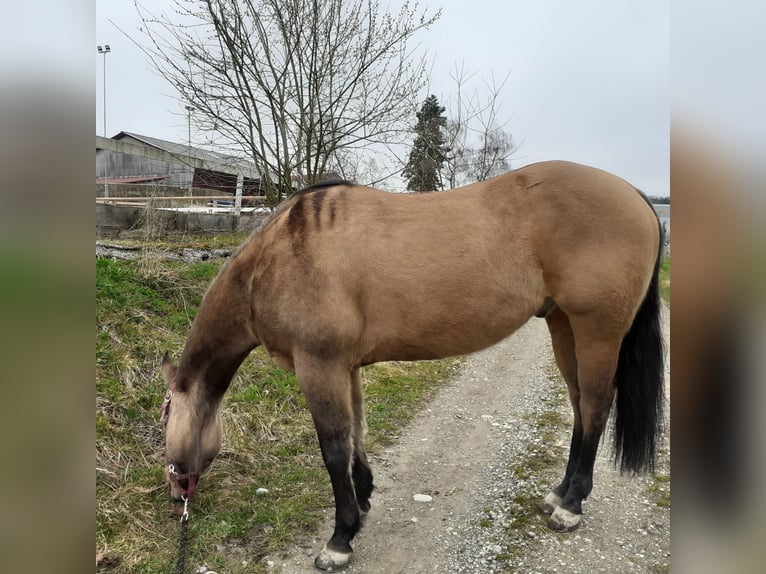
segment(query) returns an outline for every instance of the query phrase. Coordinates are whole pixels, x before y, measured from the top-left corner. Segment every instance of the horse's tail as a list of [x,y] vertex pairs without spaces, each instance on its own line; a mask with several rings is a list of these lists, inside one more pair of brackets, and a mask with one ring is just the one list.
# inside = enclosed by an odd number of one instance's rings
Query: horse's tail
[[616,391],[616,411],[614,427],[614,450],[615,462],[619,461],[621,471],[637,473],[647,470],[653,470],[658,440],[663,427],[664,407],[664,344],[662,335],[659,278],[664,243],[663,230],[658,220],[660,246],[649,288],[632,324],[622,342],[615,379]]

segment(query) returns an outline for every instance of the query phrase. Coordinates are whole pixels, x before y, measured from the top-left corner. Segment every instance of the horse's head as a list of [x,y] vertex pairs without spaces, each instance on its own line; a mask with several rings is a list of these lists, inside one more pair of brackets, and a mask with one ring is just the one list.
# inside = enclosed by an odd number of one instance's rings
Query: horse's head
[[203,404],[191,386],[182,389],[177,383],[177,369],[166,354],[161,365],[161,371],[169,389],[162,407],[162,420],[165,425],[165,447],[167,464],[165,468],[165,476],[170,485],[171,497],[179,501],[182,497],[193,498],[200,475],[206,470],[220,450],[222,438],[222,427],[216,408],[207,403]]

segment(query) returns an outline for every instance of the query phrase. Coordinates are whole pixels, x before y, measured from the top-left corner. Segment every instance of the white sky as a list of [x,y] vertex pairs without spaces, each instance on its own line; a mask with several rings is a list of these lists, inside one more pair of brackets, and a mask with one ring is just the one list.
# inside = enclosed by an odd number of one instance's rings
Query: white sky
[[[483,79],[500,81],[510,72],[502,94],[504,117],[510,118],[507,127],[519,148],[511,159],[512,168],[547,159],[565,159],[600,167],[624,178],[651,195],[669,195],[670,65],[670,9],[667,1],[589,0],[446,0],[428,2],[432,10],[442,6],[442,19],[418,37],[432,64],[431,91],[442,101],[454,90],[449,75],[460,64]],[[144,54],[110,23],[110,19],[129,34],[138,36],[139,21],[132,2],[121,0],[96,0],[96,43],[110,44],[112,51],[107,57],[107,131],[110,136],[124,130],[175,141],[186,141],[187,130],[183,107],[171,88],[152,69]],[[103,57],[94,49],[96,72],[96,133],[103,135]],[[171,3],[167,0],[148,1],[154,12]]]

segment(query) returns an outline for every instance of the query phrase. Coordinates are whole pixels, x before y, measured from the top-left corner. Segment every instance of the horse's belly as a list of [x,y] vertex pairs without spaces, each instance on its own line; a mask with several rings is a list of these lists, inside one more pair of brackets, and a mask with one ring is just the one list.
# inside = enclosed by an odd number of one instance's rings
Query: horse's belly
[[525,312],[501,312],[492,317],[475,317],[469,318],[455,316],[438,321],[417,324],[403,322],[398,331],[392,331],[376,340],[376,344],[365,356],[364,364],[393,360],[427,360],[472,353],[493,345],[507,337],[523,325],[534,314]]

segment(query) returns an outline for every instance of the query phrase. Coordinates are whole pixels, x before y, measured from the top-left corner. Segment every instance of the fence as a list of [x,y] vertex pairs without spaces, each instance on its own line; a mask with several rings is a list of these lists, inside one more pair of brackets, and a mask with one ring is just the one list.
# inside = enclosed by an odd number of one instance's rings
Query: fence
[[226,232],[255,229],[260,226],[270,213],[263,196],[242,196],[241,206],[237,206],[234,196],[225,194],[211,195],[210,190],[194,188],[190,189],[155,183],[134,184],[109,183],[109,197],[104,197],[104,185],[96,185],[96,231],[98,237],[113,237],[127,233],[140,234],[143,238],[158,237],[166,233],[180,232],[187,233]]

